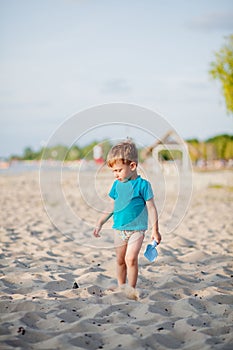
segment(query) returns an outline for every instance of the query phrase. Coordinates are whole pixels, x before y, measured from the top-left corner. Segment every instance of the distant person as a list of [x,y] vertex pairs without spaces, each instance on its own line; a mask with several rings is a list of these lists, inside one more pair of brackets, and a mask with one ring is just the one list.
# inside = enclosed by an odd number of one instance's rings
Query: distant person
[[101,145],[95,145],[93,149],[93,157],[95,161],[96,164],[102,164],[104,163],[103,154],[103,149]]
[[158,245],[161,240],[161,236],[159,232],[157,210],[154,201],[154,195],[150,183],[137,174],[138,156],[138,152],[135,144],[128,140],[120,143],[112,147],[107,157],[107,165],[111,168],[116,179],[113,184],[109,194],[111,201],[110,207],[99,219],[93,233],[95,237],[100,237],[100,231],[109,218],[113,215],[114,241],[116,251],[117,267],[117,277],[119,286],[125,284],[128,277],[128,284],[135,289],[138,276],[138,257],[148,225],[148,213],[151,226],[151,239],[156,241]]

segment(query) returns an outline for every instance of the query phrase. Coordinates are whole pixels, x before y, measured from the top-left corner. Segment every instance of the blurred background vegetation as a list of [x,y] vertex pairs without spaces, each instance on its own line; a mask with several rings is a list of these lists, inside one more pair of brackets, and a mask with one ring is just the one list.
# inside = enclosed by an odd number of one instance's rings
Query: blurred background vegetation
[[225,41],[223,45],[219,50],[215,52],[215,56],[214,61],[211,62],[210,67],[209,73],[212,78],[220,83],[222,94],[225,100],[226,110],[228,114],[233,114],[233,34],[225,38]]
[[203,142],[198,141],[197,139],[187,140],[187,143],[189,147],[189,151],[190,157],[193,162],[197,161],[198,159],[211,160],[226,160],[233,159],[233,136],[231,135],[223,134],[210,138]]
[[[17,155],[12,155],[10,160],[38,160],[42,159],[49,160],[57,160],[74,161],[82,159],[91,160],[93,159],[93,149],[96,144],[101,144],[103,151],[103,158],[106,159],[106,156],[112,145],[109,140],[100,141],[94,141],[83,147],[75,145],[69,148],[64,145],[58,145],[48,148],[43,147],[38,152],[29,147],[26,148],[21,156]],[[208,139],[204,141],[200,141],[197,139],[192,139],[185,141],[188,147],[191,160],[195,162],[201,159],[206,160],[226,160],[233,159],[233,135],[222,134]],[[177,151],[165,151],[160,152],[160,157],[165,160],[179,159],[182,155]],[[139,152],[140,161],[145,160],[140,149]]]

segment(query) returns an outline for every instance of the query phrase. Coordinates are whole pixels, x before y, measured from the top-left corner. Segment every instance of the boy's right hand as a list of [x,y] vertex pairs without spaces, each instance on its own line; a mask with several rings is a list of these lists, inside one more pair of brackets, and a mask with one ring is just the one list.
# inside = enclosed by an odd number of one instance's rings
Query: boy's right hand
[[98,238],[99,237],[100,237],[99,231],[100,232],[102,227],[100,226],[96,226],[93,232],[93,235]]

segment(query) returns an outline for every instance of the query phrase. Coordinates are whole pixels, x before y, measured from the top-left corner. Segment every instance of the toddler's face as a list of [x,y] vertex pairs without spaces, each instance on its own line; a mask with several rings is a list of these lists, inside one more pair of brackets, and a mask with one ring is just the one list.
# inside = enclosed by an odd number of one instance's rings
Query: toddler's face
[[117,160],[111,168],[116,179],[123,182],[129,180],[135,173],[136,167],[136,163],[132,162],[131,164],[122,164],[124,163],[120,160]]

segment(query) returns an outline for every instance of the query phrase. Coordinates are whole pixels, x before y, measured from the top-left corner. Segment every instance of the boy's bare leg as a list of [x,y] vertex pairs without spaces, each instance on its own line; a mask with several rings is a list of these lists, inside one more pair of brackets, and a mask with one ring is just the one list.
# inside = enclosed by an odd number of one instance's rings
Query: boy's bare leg
[[[144,235],[138,233],[134,233],[131,237],[128,243],[127,248],[125,259],[127,267],[127,272],[128,282],[131,287],[135,288],[136,286],[138,274],[138,255],[140,251],[143,242],[144,236]],[[133,236],[136,235],[138,236]]]
[[127,269],[126,263],[125,261],[125,257],[127,246],[126,244],[123,245],[119,247],[116,247],[117,268],[117,274],[118,284],[119,286],[126,283]]
[[125,256],[127,247],[127,243],[122,240],[116,232],[115,235],[115,241],[116,259],[116,263],[117,275],[118,285],[121,286],[121,285],[126,283],[127,269],[126,263],[125,260]]

